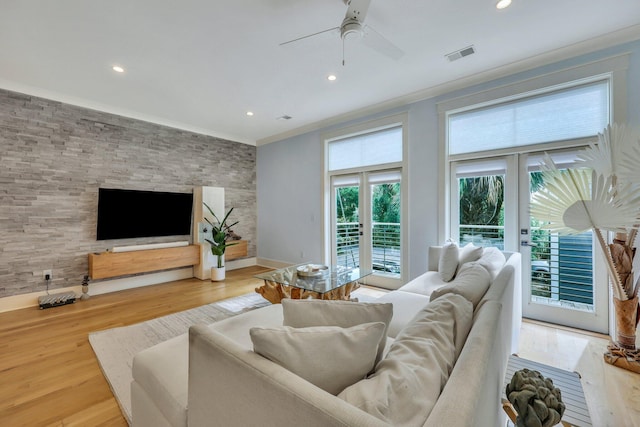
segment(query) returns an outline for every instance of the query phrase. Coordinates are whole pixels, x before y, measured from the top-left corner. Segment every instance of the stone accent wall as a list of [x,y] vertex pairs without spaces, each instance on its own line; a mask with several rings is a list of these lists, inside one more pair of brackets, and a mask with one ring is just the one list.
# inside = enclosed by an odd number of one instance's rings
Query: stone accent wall
[[224,186],[226,207],[236,206],[232,219],[241,221],[233,230],[249,241],[249,256],[255,256],[256,216],[256,147],[248,145],[83,108],[0,89],[0,297],[45,290],[42,270],[52,269],[53,279],[50,289],[79,285],[88,268],[87,254],[116,246],[183,240],[190,240],[190,236],[96,241],[98,187],[181,192],[190,192],[194,186]]

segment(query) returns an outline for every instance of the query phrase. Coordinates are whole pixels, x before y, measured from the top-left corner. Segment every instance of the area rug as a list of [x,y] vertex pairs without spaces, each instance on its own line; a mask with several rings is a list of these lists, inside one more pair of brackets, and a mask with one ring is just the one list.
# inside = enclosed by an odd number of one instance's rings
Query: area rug
[[190,326],[200,323],[208,324],[248,311],[271,304],[256,292],[236,297],[132,325],[95,332],[89,334],[89,341],[96,355],[101,368],[127,421],[131,426],[131,403],[130,386],[132,379],[132,363],[134,355],[143,350],[164,341],[187,332]]

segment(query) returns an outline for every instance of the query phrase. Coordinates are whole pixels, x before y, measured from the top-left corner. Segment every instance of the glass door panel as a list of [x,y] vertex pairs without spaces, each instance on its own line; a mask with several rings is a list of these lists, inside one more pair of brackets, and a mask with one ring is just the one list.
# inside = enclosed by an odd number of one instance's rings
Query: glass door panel
[[505,193],[506,181],[506,160],[501,158],[478,161],[454,163],[454,170],[457,199],[453,201],[452,218],[452,230],[451,237],[462,246],[471,243],[477,246],[494,246],[504,251],[505,245],[505,211],[507,198]]
[[332,209],[332,218],[334,230],[332,263],[348,267],[358,267],[373,270],[374,274],[366,278],[366,283],[387,288],[396,288],[402,285],[402,264],[403,266],[401,215],[402,210],[401,195],[401,171],[386,171],[362,172],[357,174],[332,176],[332,189],[334,197]]
[[367,174],[367,180],[369,184],[371,217],[371,232],[370,247],[372,267],[374,275],[399,280],[402,272],[401,219],[401,195],[400,172],[391,171],[382,173]]
[[[598,256],[594,250],[593,235],[591,231],[575,235],[559,235],[543,228],[545,223],[530,215],[528,207],[533,194],[544,186],[542,174],[538,171],[541,155],[523,155],[520,164],[523,178],[521,216],[521,251],[523,259],[523,305],[523,316],[531,318],[599,332],[607,332],[608,326],[607,287],[603,292],[595,287],[597,272],[596,263]],[[575,152],[558,152],[551,154],[559,168],[574,167]],[[525,194],[525,183],[528,188]]]
[[335,200],[334,207],[335,235],[335,260],[334,264],[343,266],[356,268],[360,266],[360,241],[362,229],[359,216],[360,196],[360,192],[359,177],[351,177],[350,182],[338,183],[334,187]]

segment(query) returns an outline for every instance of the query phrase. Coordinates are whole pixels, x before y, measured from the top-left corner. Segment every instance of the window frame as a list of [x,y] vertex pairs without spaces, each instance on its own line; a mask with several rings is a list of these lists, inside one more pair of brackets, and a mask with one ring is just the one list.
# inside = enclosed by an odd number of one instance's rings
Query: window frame
[[[323,213],[322,224],[322,248],[323,262],[330,262],[332,249],[331,222],[331,192],[332,186],[331,181],[332,175],[356,174],[362,172],[369,172],[386,169],[399,169],[401,176],[401,230],[402,252],[401,281],[405,281],[409,274],[409,255],[408,251],[410,230],[408,187],[408,113],[404,112],[350,126],[321,134],[321,139],[323,146],[322,179],[322,193],[323,197],[321,207]],[[402,131],[402,161],[354,168],[330,171],[328,169],[328,152],[330,141],[345,139],[350,137],[390,128],[399,126]]]

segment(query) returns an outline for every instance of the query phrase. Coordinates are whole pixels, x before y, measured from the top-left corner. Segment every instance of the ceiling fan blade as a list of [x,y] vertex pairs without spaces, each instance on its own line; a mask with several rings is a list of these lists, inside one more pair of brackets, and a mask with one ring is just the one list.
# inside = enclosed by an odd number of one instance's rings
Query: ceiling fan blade
[[287,47],[291,46],[300,42],[305,42],[318,41],[326,39],[339,38],[340,36],[340,27],[335,27],[330,29],[329,29],[287,41],[279,44],[280,46]]
[[371,0],[347,0],[346,2],[348,6],[347,13],[346,11],[345,19],[354,19],[360,22],[360,23],[364,22]]
[[402,50],[371,27],[366,25],[363,30],[364,32],[363,37],[361,42],[370,48],[394,60],[398,60],[405,54]]

